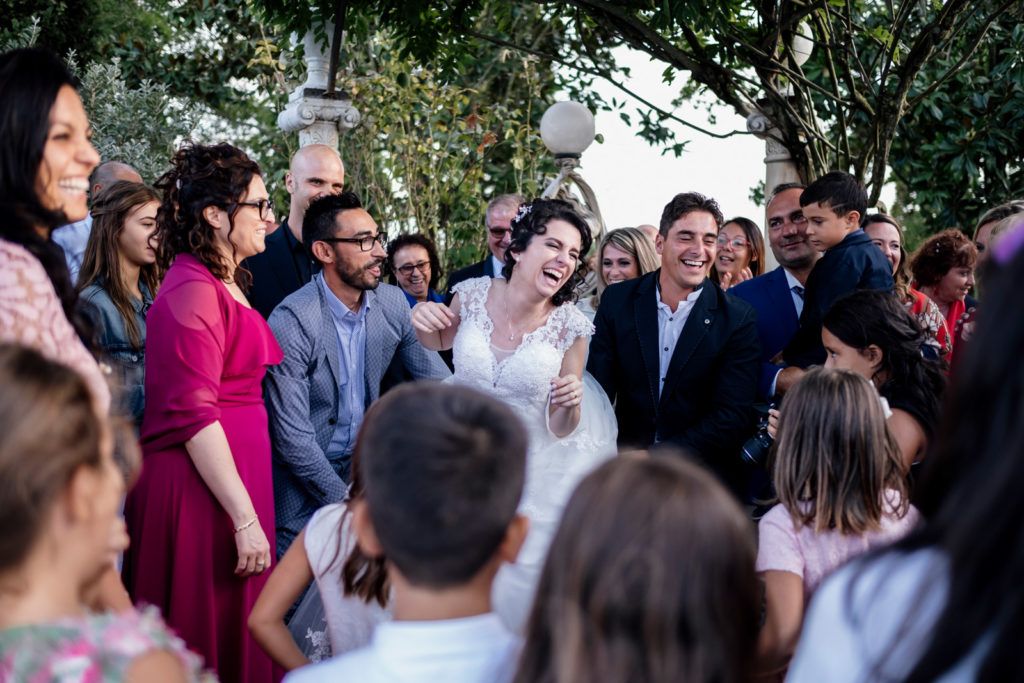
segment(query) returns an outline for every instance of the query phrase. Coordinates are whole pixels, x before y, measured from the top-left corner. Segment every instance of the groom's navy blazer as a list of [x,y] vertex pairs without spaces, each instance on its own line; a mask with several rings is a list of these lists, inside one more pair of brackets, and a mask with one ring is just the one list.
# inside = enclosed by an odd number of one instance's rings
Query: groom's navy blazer
[[785,347],[796,332],[799,324],[799,320],[783,267],[779,267],[757,277],[740,283],[729,290],[730,294],[740,298],[750,304],[757,312],[757,325],[762,349],[760,372],[758,385],[760,397],[766,399],[771,397],[771,385],[782,366],[769,362]]
[[596,330],[590,345],[587,369],[605,390],[616,408],[620,447],[647,448],[658,442],[669,442],[700,458],[738,493],[742,486],[739,448],[752,429],[751,407],[755,399],[760,357],[760,347],[754,310],[745,302],[727,294],[709,279],[704,280],[699,298],[690,313],[672,355],[663,390],[659,400],[659,331],[656,301],[659,270],[636,279],[611,285],[603,292],[595,320]]

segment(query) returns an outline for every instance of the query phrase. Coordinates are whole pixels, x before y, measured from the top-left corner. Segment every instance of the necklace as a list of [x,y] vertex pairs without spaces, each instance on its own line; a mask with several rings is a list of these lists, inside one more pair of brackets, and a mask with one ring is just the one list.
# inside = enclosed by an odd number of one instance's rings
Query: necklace
[[[512,323],[507,300],[508,287],[506,286],[503,295],[503,303],[509,334],[508,338],[510,342],[514,342],[517,335],[521,337],[522,333],[515,332]],[[534,315],[534,320],[537,318]],[[527,322],[533,322],[531,320]]]

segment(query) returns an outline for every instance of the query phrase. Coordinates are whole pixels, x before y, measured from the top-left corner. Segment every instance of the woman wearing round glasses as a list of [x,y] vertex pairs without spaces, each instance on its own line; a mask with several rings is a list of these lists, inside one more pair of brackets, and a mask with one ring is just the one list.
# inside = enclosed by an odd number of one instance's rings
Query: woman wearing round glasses
[[269,683],[276,678],[272,662],[247,632],[246,619],[265,582],[274,557],[275,519],[268,420],[260,386],[267,366],[281,362],[283,354],[266,322],[243,295],[250,276],[239,263],[264,250],[264,238],[275,217],[258,165],[233,145],[191,145],[181,148],[171,160],[172,168],[155,183],[164,195],[156,216],[159,265],[169,269],[147,317],[145,403],[141,434],[144,464],[138,483],[128,497],[124,511],[132,542],[124,560],[124,578],[134,600],[158,606],[168,622],[223,680]]
[[742,217],[737,217],[722,225],[719,231],[717,241],[717,254],[709,277],[724,290],[741,282],[762,274],[764,267],[765,250],[763,237],[757,225],[749,219]]
[[403,290],[411,308],[417,303],[427,301],[444,303],[444,297],[438,294],[435,289],[442,274],[436,249],[432,240],[421,234],[403,234],[391,241],[387,248],[387,258],[390,269],[389,282],[398,286]]

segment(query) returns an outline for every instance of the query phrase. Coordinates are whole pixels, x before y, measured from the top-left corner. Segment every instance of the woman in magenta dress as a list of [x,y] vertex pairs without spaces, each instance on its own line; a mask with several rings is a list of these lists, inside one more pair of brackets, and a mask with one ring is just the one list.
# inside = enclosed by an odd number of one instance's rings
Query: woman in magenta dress
[[224,681],[271,682],[279,673],[245,628],[248,615],[270,572],[274,549],[274,509],[267,418],[260,391],[266,365],[279,363],[283,355],[264,319],[248,305],[241,287],[248,285],[246,271],[236,269],[242,259],[264,250],[264,235],[273,222],[273,207],[256,163],[235,147],[222,144],[214,146],[187,145],[174,156],[172,169],[156,183],[165,195],[157,216],[160,260],[169,270],[147,318],[146,403],[141,433],[144,457],[142,474],[125,507],[132,545],[125,557],[124,578],[134,601],[155,604],[188,645],[199,652]]

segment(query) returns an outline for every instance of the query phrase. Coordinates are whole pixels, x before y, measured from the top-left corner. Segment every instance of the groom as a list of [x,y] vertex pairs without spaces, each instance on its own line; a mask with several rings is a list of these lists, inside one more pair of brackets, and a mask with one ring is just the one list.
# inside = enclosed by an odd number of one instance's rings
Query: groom
[[740,497],[744,479],[738,450],[752,427],[750,409],[755,399],[761,352],[753,308],[723,291],[706,276],[716,256],[717,232],[724,219],[716,201],[697,193],[685,193],[675,196],[664,209],[655,245],[663,263],[660,269],[642,277],[609,286],[602,295],[589,352],[588,369],[616,405],[620,447],[645,449],[663,443],[675,445],[696,456]]

